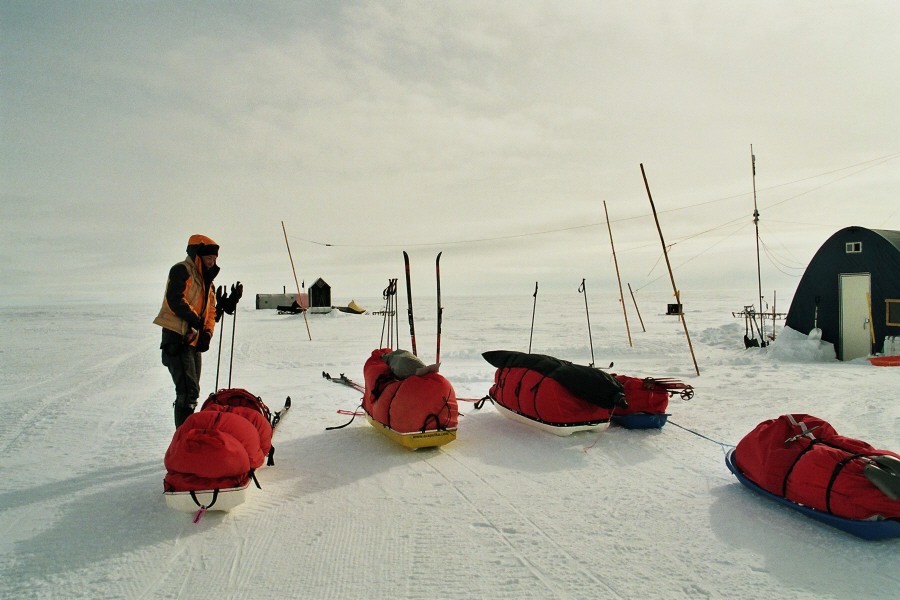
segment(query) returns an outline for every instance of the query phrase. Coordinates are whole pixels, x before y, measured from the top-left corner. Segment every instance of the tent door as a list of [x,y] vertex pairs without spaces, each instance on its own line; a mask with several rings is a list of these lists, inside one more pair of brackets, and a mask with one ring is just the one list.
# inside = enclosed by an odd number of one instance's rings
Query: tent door
[[870,273],[861,274],[840,274],[840,359],[846,361],[856,358],[869,356],[871,352],[871,323],[869,317],[869,309],[867,296],[870,292]]

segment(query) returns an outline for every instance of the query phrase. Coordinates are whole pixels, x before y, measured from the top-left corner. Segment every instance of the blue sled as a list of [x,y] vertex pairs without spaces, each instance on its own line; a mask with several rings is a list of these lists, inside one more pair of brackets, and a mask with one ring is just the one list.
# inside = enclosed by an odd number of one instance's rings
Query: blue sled
[[663,427],[667,421],[668,414],[664,413],[637,413],[625,415],[613,415],[609,418],[612,423],[629,429],[659,429]]
[[764,496],[800,512],[812,518],[856,536],[868,540],[880,540],[900,537],[900,521],[892,519],[874,520],[865,520],[844,518],[807,507],[767,491],[745,477],[734,462],[734,449],[727,451],[726,458],[726,465],[742,484]]

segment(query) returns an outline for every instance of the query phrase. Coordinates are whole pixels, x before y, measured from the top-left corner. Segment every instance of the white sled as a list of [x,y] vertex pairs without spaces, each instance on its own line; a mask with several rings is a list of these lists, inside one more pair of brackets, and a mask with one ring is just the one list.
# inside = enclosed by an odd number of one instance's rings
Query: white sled
[[511,420],[523,423],[551,433],[558,436],[568,436],[578,432],[585,431],[596,430],[608,426],[609,422],[608,419],[572,424],[554,424],[548,423],[531,418],[513,411],[495,402],[494,405],[498,412]]
[[194,491],[164,492],[167,505],[174,510],[185,512],[194,513],[204,507],[208,511],[220,511],[227,512],[244,502],[250,482],[246,486],[241,487],[212,490]]

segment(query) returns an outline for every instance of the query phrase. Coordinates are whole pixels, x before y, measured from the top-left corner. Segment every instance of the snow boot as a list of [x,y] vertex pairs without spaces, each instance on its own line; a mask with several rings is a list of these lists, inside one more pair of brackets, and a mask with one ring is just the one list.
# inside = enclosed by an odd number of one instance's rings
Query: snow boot
[[197,399],[182,395],[178,395],[173,405],[174,409],[174,417],[176,429],[195,411],[197,403]]

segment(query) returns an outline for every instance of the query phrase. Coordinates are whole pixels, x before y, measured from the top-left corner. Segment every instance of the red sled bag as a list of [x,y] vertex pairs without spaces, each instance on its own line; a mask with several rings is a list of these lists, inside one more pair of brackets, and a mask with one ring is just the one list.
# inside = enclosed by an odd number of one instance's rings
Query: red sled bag
[[258,433],[252,423],[238,415],[219,411],[200,411],[189,416],[176,431],[165,456],[165,466],[168,472],[164,481],[165,491],[190,491],[234,487],[235,482],[246,484],[254,467],[251,463],[251,456],[257,457],[261,455]]
[[652,379],[644,379],[622,375],[613,375],[622,385],[627,403],[627,407],[615,409],[617,415],[626,415],[644,413],[656,414],[665,413],[668,406],[669,394],[666,388],[656,384]]
[[621,383],[611,375],[595,368],[576,364],[552,356],[505,350],[483,352],[482,357],[496,369],[493,386],[489,389],[489,397],[500,406],[532,421],[553,427],[571,428],[608,422],[613,409],[624,406],[624,395]]
[[217,404],[211,404],[202,410],[201,413],[212,413],[221,412],[238,415],[253,425],[256,430],[259,440],[258,447],[258,451],[250,455],[251,465],[255,468],[261,467],[265,461],[266,457],[270,455],[272,447],[272,437],[273,433],[271,425],[260,412],[246,406],[225,406]]
[[[201,412],[209,410],[233,412],[242,416],[254,424],[259,434],[260,446],[264,454],[268,459],[265,464],[274,465],[274,448],[272,444],[273,429],[271,411],[261,398],[244,389],[238,388],[227,388],[210,394],[201,407]],[[254,466],[262,466],[262,461]]]
[[267,421],[271,422],[271,411],[261,398],[244,389],[238,388],[221,389],[220,391],[211,394],[204,402],[200,410],[206,410],[210,405],[231,406],[242,406],[251,408],[261,413]]
[[891,497],[891,489],[877,483],[878,462],[900,461],[900,455],[891,451],[876,449],[864,441],[839,435],[829,423],[817,417],[805,414],[788,414],[761,423],[740,441],[734,451],[734,462],[745,477],[766,491],[806,507],[844,518],[859,520],[900,518],[900,500]]
[[381,357],[394,351],[389,348],[375,349],[364,365],[365,391],[363,399],[363,408],[372,419],[398,433],[437,431],[456,429],[458,424],[458,407],[455,392],[449,381],[437,372],[429,372],[423,375],[415,375],[400,379],[395,376],[390,367]]
[[608,421],[610,417],[610,408],[599,406],[577,396],[555,379],[548,377],[533,369],[522,367],[498,368],[495,373],[494,383],[489,392],[489,396],[500,405],[516,413],[541,423],[554,426],[574,426]]

